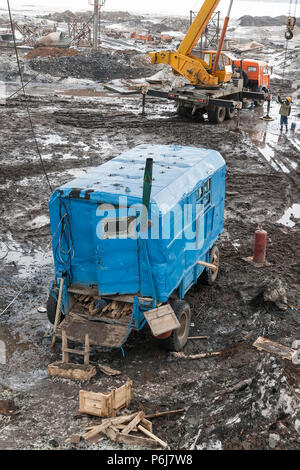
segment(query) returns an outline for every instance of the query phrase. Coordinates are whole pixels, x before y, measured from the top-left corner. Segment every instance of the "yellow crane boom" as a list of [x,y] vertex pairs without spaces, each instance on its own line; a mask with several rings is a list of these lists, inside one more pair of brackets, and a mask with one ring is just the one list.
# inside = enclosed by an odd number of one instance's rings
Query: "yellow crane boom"
[[189,80],[191,84],[201,86],[217,87],[219,83],[229,82],[233,73],[226,71],[226,67],[221,70],[216,70],[213,74],[209,69],[209,65],[203,60],[191,55],[192,51],[206,27],[209,21],[220,1],[221,0],[205,0],[200,10],[195,18],[186,35],[179,47],[177,51],[171,51],[149,52],[151,63],[165,63],[172,67],[174,74],[183,76]]

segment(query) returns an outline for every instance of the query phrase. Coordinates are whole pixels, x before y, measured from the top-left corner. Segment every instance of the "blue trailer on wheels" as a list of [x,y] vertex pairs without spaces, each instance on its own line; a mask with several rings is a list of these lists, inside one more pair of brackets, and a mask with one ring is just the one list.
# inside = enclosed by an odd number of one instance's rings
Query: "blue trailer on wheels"
[[[62,322],[57,330],[64,328],[71,339],[83,342],[85,333],[90,334],[90,343],[109,347],[122,347],[132,329],[140,330],[148,322],[153,335],[161,339],[169,349],[180,350],[186,344],[191,318],[190,306],[184,299],[185,294],[199,279],[211,284],[217,277],[219,266],[219,253],[216,243],[224,225],[225,177],[225,162],[220,153],[214,150],[174,145],[147,145],[138,146],[89,171],[84,175],[56,189],[50,198],[49,206],[55,273],[55,278],[51,285],[47,308],[49,320],[54,323],[60,287],[61,295],[60,309]],[[146,206],[146,226],[145,221],[145,161],[153,163],[153,167]]]

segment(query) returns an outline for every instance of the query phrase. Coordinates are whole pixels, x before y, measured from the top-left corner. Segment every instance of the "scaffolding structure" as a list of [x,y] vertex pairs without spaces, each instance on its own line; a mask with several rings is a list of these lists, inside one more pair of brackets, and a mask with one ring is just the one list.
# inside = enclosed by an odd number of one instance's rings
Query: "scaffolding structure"
[[[219,41],[221,28],[220,27],[220,11],[216,11],[213,15],[206,28],[201,36],[195,49],[196,51],[200,51],[208,49],[216,49],[218,45]],[[199,13],[190,10],[190,25],[193,23],[195,16]]]

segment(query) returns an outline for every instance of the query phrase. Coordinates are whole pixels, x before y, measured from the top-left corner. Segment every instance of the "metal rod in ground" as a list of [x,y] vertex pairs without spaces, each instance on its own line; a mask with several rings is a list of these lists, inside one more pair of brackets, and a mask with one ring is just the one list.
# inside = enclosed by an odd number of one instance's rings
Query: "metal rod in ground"
[[98,45],[99,25],[99,0],[94,0],[94,8],[93,27],[93,49],[96,50],[98,49]]
[[267,97],[267,112],[266,116],[261,117],[260,119],[267,121],[272,121],[275,119],[271,117],[270,114],[271,97]]
[[145,115],[145,110],[146,96],[146,92],[143,88],[141,92],[142,94],[142,113],[140,114]]
[[64,283],[64,278],[60,278],[59,292],[56,310],[53,335],[51,345],[52,349],[53,348],[55,344],[55,340],[56,330],[59,323],[60,317],[60,311],[62,296],[63,285]]

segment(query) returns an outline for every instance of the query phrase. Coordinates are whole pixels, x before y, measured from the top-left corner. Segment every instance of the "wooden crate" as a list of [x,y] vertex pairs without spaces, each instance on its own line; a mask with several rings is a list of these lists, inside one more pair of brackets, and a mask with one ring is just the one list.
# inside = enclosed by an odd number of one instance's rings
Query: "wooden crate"
[[144,312],[144,315],[150,327],[151,331],[154,336],[157,336],[180,327],[180,324],[170,304],[167,304],[160,307]]
[[79,395],[79,412],[91,415],[102,417],[112,417],[116,416],[116,412],[124,407],[128,407],[132,399],[132,382],[129,378],[124,386],[105,393],[98,393],[80,390]]

